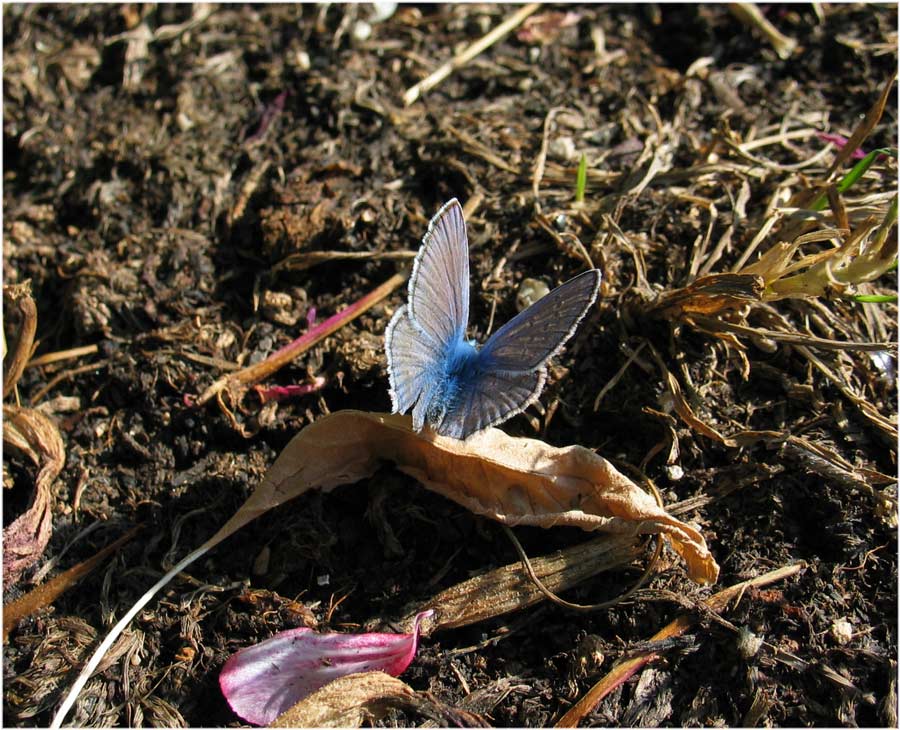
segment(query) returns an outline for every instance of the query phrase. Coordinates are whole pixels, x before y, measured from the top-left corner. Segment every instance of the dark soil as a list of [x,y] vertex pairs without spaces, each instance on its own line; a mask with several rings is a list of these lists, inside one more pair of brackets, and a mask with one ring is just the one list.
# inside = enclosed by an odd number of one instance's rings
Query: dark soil
[[[158,5],[4,5],[4,284],[31,281],[38,309],[37,356],[95,344],[89,354],[26,370],[18,386],[19,402],[51,414],[63,435],[67,462],[53,489],[53,535],[43,557],[5,596],[6,602],[92,555],[137,524],[144,529],[106,564],[12,631],[4,647],[4,726],[48,725],[82,663],[113,623],[174,562],[208,538],[240,505],[290,438],[311,421],[338,409],[391,410],[382,346],[385,325],[406,296],[402,288],[277,373],[264,386],[326,382],[319,391],[263,407],[253,390],[240,401],[232,421],[215,405],[191,407],[192,399],[232,367],[260,361],[305,331],[313,307],[318,322],[359,299],[406,266],[409,258],[336,259],[300,269],[297,255],[312,252],[415,252],[430,217],[450,197],[471,202],[472,335],[480,340],[515,313],[516,292],[526,277],[557,285],[586,268],[577,240],[605,275],[600,304],[553,368],[541,404],[502,426],[511,434],[588,447],[656,482],[668,505],[700,497],[682,518],[699,524],[722,570],[718,588],[800,560],[809,566],[793,579],[747,594],[723,615],[733,629],[704,615],[687,639],[607,697],[583,722],[595,725],[897,725],[897,523],[882,508],[896,485],[849,483],[799,451],[768,440],[731,447],[697,431],[673,412],[652,348],[681,382],[698,417],[725,435],[747,430],[792,433],[836,453],[858,473],[896,473],[896,445],[790,343],[748,344],[746,379],[736,346],[681,322],[651,316],[636,290],[641,259],[650,293],[674,290],[696,278],[689,265],[716,209],[710,248],[738,221],[712,273],[730,271],[755,234],[779,186],[792,174],[791,192],[822,178],[834,155],[791,173],[730,158],[716,140],[746,140],[801,126],[849,136],[897,67],[897,6],[862,6],[766,6],[765,15],[800,46],[786,61],[724,6],[576,6],[540,9],[577,15],[517,29],[406,108],[404,91],[517,10],[513,5],[401,6],[389,19],[373,23],[371,6],[218,6]],[[68,721],[78,725],[239,726],[218,689],[218,672],[229,654],[287,628],[308,624],[324,630],[353,630],[517,556],[501,530],[387,467],[367,482],[305,496],[262,517],[194,565],[145,609],[86,688]],[[620,658],[718,587],[698,588],[671,553],[643,592],[609,610],[583,615],[549,604],[427,638],[404,679],[415,689],[500,727],[551,725]],[[896,340],[895,306],[781,299],[770,306],[799,332],[827,318],[837,340]],[[895,354],[820,350],[821,359],[859,372],[859,396],[896,425]],[[5,525],[27,506],[34,475],[30,463],[10,453],[4,459]],[[810,159],[827,143],[813,135],[753,151],[782,167]],[[639,573],[637,566],[568,592],[574,602],[602,601],[625,591]],[[579,531],[516,530],[534,556],[585,539]],[[895,91],[865,149],[898,146]],[[625,180],[644,173],[653,147],[666,150],[660,175],[636,194]],[[592,170],[583,209],[574,208],[575,169],[583,152]],[[647,347],[594,410],[593,400],[643,341]],[[548,147],[540,188],[541,226],[531,188],[546,129]],[[381,723],[418,726],[428,718],[395,709]],[[742,182],[750,186],[745,214],[734,218]],[[747,650],[746,631],[769,642],[756,652]],[[895,271],[877,282],[878,292],[896,287]]]

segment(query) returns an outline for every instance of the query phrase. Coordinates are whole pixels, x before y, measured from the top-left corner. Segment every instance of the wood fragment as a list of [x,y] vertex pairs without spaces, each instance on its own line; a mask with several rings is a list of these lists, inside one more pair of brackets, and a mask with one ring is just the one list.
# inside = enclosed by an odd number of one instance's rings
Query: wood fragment
[[[403,626],[410,625],[418,613],[431,609],[436,613],[422,620],[421,632],[424,637],[436,632],[467,626],[515,611],[521,610],[544,600],[544,596],[523,572],[521,563],[515,562],[465,581],[443,591],[405,614],[399,623]],[[556,593],[572,588],[599,573],[629,563],[641,553],[636,538],[621,536],[602,536],[530,561],[536,574],[549,589]]]

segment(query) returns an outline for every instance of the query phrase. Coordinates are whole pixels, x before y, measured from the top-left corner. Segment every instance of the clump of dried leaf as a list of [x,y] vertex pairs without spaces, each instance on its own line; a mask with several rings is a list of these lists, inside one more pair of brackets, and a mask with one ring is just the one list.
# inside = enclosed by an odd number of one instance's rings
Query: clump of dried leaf
[[[29,507],[3,530],[3,584],[5,589],[14,584],[24,572],[39,560],[50,538],[52,529],[51,500],[51,486],[65,464],[65,449],[57,427],[47,416],[35,410],[4,403],[3,410],[3,440],[6,447],[27,457],[38,469],[34,482],[34,493]],[[37,323],[37,315],[29,284],[4,286],[7,316],[11,317],[4,322],[4,337],[15,344],[4,359],[4,398],[12,392],[32,353]],[[13,330],[7,334],[7,325]]]

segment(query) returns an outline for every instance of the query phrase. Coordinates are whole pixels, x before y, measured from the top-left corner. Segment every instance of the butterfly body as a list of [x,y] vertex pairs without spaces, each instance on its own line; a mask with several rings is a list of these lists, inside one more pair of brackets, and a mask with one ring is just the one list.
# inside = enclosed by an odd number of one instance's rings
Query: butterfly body
[[426,386],[419,398],[413,413],[414,428],[419,431],[426,421],[435,426],[441,423],[448,412],[452,411],[467,383],[477,373],[478,352],[473,342],[460,339],[449,344],[447,356],[435,365],[429,373]]
[[410,276],[408,304],[396,311],[386,330],[385,339],[392,404],[394,413],[412,412],[414,430],[421,430],[427,422],[438,434],[462,439],[520,413],[538,398],[546,380],[546,362],[561,349],[596,298],[600,282],[600,272],[594,268],[566,282],[505,324],[479,349],[474,342],[465,338],[469,305],[467,235],[461,207],[455,199],[443,206],[430,223]]

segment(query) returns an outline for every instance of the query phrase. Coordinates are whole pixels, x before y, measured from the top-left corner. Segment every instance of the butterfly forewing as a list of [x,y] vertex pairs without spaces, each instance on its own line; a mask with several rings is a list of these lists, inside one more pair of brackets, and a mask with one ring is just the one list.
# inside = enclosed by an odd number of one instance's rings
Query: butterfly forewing
[[577,276],[553,290],[500,328],[488,341],[479,353],[479,363],[482,369],[515,372],[530,371],[542,366],[547,360],[558,352],[574,332],[579,321],[583,318],[595,301],[601,279],[599,270],[593,269]]
[[436,429],[441,435],[462,439],[477,431],[502,422],[521,412],[538,398],[545,382],[546,372],[541,368],[534,371],[522,373],[507,373],[476,370],[463,388],[453,406]]
[[446,345],[464,336],[468,318],[469,300],[469,280],[468,247],[465,223],[461,206],[455,198],[444,205],[431,221],[414,264],[409,285],[409,315],[415,325],[436,342]]

